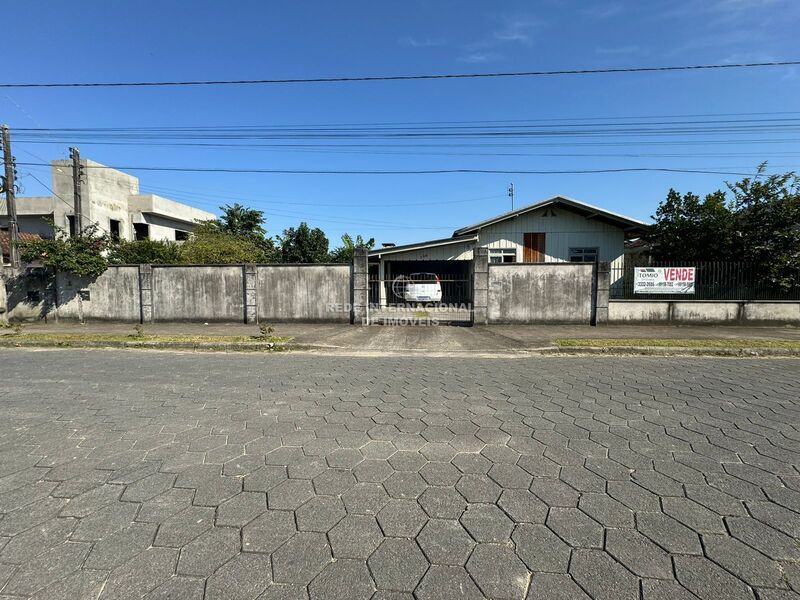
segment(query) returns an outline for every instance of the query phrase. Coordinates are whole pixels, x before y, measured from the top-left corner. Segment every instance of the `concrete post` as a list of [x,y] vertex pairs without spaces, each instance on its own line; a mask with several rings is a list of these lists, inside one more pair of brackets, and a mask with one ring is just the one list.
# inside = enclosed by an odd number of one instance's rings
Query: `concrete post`
[[6,267],[3,265],[2,256],[0,256],[0,324],[7,324],[7,317],[9,308],[7,302],[7,296],[5,280]]
[[148,264],[139,264],[139,271],[140,308],[141,312],[140,323],[145,324],[153,323],[153,297],[152,266]]
[[258,323],[257,306],[257,272],[255,264],[247,264],[243,266],[244,277],[245,309],[244,322],[248,324]]
[[476,247],[473,252],[473,324],[488,324],[488,292],[489,270],[488,249],[484,248]]
[[355,248],[354,253],[352,275],[352,302],[353,306],[352,315],[353,322],[356,324],[366,324],[369,297],[368,270],[368,251],[364,248]]
[[596,271],[595,304],[595,314],[594,325],[607,325],[609,314],[610,282],[610,274],[611,270],[609,262],[598,262],[595,267]]

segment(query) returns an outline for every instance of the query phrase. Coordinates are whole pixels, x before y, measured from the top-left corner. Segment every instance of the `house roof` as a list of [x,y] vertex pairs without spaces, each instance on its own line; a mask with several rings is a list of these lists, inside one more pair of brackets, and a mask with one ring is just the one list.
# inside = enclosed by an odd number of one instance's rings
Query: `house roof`
[[[0,230],[0,256],[6,257],[10,256],[10,233],[6,230]],[[38,234],[19,232],[18,237],[18,241],[31,241],[41,239]]]
[[595,218],[618,226],[624,229],[628,229],[637,231],[649,228],[647,223],[628,217],[564,196],[555,196],[550,198],[497,216],[469,226],[456,230],[452,236],[459,236],[471,233],[488,226],[506,220],[549,206],[556,205],[564,206],[575,212],[582,214],[588,218]]
[[369,253],[370,256],[379,256],[385,254],[390,254],[398,252],[404,252],[419,249],[473,241],[477,240],[477,236],[473,235],[468,235],[464,236],[454,236],[450,238],[446,238],[415,243],[371,250]]

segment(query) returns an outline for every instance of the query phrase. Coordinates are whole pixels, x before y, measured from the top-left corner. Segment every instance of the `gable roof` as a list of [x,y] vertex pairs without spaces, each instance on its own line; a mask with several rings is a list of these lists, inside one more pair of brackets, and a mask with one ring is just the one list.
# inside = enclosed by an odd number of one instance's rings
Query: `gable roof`
[[385,254],[390,254],[398,252],[403,252],[437,246],[441,246],[466,242],[476,241],[478,236],[470,235],[465,236],[456,236],[449,238],[438,239],[415,243],[397,246],[385,247],[371,250],[369,253],[370,256],[379,256]]
[[624,229],[639,231],[645,230],[649,227],[647,223],[606,210],[565,196],[555,196],[550,198],[497,216],[457,230],[453,233],[454,237],[475,232],[482,228],[549,206],[560,205],[589,218],[595,218],[612,224]]

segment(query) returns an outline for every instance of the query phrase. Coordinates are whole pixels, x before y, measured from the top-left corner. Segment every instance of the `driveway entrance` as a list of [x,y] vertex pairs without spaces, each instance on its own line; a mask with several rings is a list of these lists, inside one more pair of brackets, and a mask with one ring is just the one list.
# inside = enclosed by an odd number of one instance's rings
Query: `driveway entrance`
[[[390,324],[417,324],[421,325],[442,324],[472,325],[473,298],[472,261],[416,260],[412,261],[385,261],[382,274],[378,264],[370,265],[369,278],[370,291],[368,317],[369,323]],[[424,296],[417,293],[420,285],[424,285]]]

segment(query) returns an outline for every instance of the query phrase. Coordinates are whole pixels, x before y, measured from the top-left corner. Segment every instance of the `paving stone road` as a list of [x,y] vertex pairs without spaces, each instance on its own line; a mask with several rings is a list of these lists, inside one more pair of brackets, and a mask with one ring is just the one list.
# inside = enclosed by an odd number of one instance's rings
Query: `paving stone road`
[[294,599],[453,599],[457,598],[663,600],[694,598],[779,600],[798,597],[800,586],[800,360],[662,358],[358,358],[293,355],[171,354],[130,351],[1,351],[0,360],[0,598]]

